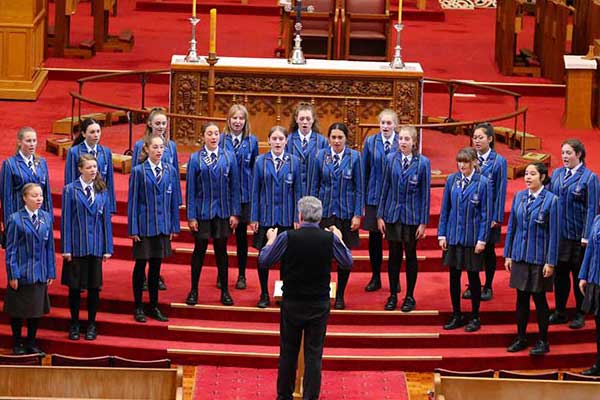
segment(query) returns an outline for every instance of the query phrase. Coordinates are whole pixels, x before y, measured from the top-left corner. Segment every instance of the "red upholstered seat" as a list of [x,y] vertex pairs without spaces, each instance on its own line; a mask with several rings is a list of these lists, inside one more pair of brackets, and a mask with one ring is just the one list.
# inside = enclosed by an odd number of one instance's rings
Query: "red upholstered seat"
[[558,380],[559,376],[558,371],[553,371],[537,373],[522,373],[514,371],[506,370],[500,370],[498,377],[501,378],[524,379],[545,380]]
[[344,59],[384,61],[388,59],[391,53],[392,21],[389,11],[389,0],[345,0],[343,23],[344,25]]
[[40,353],[35,354],[19,355],[0,355],[0,365],[41,365],[44,356]]
[[114,356],[112,362],[112,367],[131,368],[171,368],[171,359],[144,360],[138,360],[123,358],[118,356]]
[[438,373],[443,376],[466,377],[473,377],[490,378],[494,377],[494,369],[489,369],[474,371],[461,371],[451,370],[440,368],[436,368],[433,372]]
[[[337,7],[337,0],[306,0],[302,2],[303,7],[313,6],[315,10],[311,13],[302,11],[302,46],[304,54],[306,58],[324,58],[328,59],[337,58],[338,28],[338,17],[339,11]],[[294,44],[293,40],[294,38],[296,14],[295,11],[290,11],[288,18],[288,42],[286,50],[286,57],[290,56]],[[295,6],[295,1],[293,1],[291,6]]]

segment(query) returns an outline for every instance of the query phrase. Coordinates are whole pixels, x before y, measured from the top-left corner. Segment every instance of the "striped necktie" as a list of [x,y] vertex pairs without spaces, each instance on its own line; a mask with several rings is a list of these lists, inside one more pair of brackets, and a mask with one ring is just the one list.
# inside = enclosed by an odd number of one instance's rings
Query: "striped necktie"
[[529,211],[531,206],[535,200],[537,198],[532,194],[530,193],[528,196],[527,200],[527,204],[526,208],[529,213]]
[[470,181],[468,177],[464,177],[462,181],[463,181],[462,188],[463,192],[465,189],[468,185]]
[[240,140],[238,138],[234,138],[233,140],[233,144],[234,150],[238,150],[238,149],[240,145]]
[[408,168],[409,164],[409,162],[408,157],[405,157],[403,158],[402,167],[404,171]]
[[162,178],[162,169],[158,166],[155,167],[156,179],[158,183],[160,183]]
[[36,175],[36,168],[35,170],[34,165],[32,161],[30,159],[28,162],[28,166],[31,170],[34,175]]
[[334,162],[333,163],[333,167],[334,173],[337,173],[339,171],[340,163],[340,157],[338,154],[334,154],[333,158]]
[[213,168],[216,168],[217,162],[217,154],[215,153],[211,153],[210,158],[210,163]]
[[278,171],[280,170],[282,165],[282,161],[281,158],[275,158],[275,166],[276,172],[280,172]]
[[96,150],[92,149],[90,149],[89,154],[93,156],[95,159],[97,155],[97,154]]
[[565,181],[569,179],[572,175],[572,173],[571,169],[567,169],[566,173],[565,174],[564,179]]
[[483,166],[483,165],[485,161],[483,157],[481,156],[478,157],[479,163],[479,165],[482,166]]
[[308,144],[308,140],[306,138],[302,138],[302,149],[305,150]]
[[386,155],[388,154],[391,148],[391,145],[389,141],[385,141],[384,146],[384,151]]
[[92,190],[91,186],[87,186],[85,189],[86,197],[88,201],[88,202],[91,206],[93,202],[92,192]]
[[36,213],[32,214],[31,218],[33,225],[37,232],[38,229],[39,231],[40,224],[41,226],[41,221],[38,217]]

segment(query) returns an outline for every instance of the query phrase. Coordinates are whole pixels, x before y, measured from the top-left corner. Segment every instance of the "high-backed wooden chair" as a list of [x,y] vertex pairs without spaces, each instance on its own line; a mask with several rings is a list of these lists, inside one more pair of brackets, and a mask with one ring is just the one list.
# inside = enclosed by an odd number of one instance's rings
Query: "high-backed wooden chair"
[[[306,0],[302,2],[303,7],[314,6],[314,12],[302,12],[302,30],[301,34],[303,51],[306,58],[316,58],[329,59],[338,58],[338,25],[339,17],[338,0]],[[288,29],[288,35],[286,50],[286,57],[290,56],[294,44],[293,40],[295,30],[296,14],[293,9],[289,14],[287,19]],[[292,7],[295,7],[296,2],[292,0]]]
[[393,22],[389,12],[390,0],[345,0],[342,19],[344,36],[344,59],[355,60],[385,61],[390,58],[391,52]]

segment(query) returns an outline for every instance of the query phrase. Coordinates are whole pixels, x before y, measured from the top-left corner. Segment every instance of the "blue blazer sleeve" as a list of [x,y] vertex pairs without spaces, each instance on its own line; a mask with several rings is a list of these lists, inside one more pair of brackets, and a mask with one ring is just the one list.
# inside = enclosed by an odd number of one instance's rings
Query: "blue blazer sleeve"
[[438,237],[447,237],[447,228],[449,213],[451,210],[451,200],[452,184],[455,182],[454,175],[450,175],[447,179],[445,185],[442,201],[439,221],[438,230]]
[[588,184],[587,197],[587,211],[586,218],[584,224],[584,228],[582,234],[582,238],[587,240],[589,237],[592,225],[595,217],[598,213],[599,201],[600,194],[599,192],[600,188],[599,187],[598,178],[596,174],[592,173],[589,180]]
[[[45,256],[47,261],[47,279],[56,279],[56,275],[55,246],[54,242],[52,226],[49,227],[50,230],[48,244],[46,247],[46,252]],[[52,221],[51,217],[50,217],[49,213],[46,213],[48,220]]]
[[515,236],[516,222],[515,220],[516,216],[516,205],[519,204],[519,192],[515,193],[511,207],[507,229],[507,232],[505,240],[504,251],[504,258],[511,258],[514,236]]
[[392,162],[386,162],[383,174],[382,187],[380,198],[377,209],[377,218],[383,218],[384,213],[387,202],[387,197],[390,192],[391,182],[391,176],[392,172],[393,164]]
[[495,172],[494,183],[494,192],[496,195],[493,211],[492,221],[502,223],[504,219],[504,214],[505,204],[507,189],[507,162],[505,158],[498,155],[499,161],[498,165]]
[[302,184],[301,169],[300,161],[296,156],[291,156],[291,163],[294,170],[293,175],[294,173],[294,189],[295,187],[294,193],[295,195],[293,211],[294,209],[294,222],[299,224],[298,207],[298,202],[304,195],[304,185]]
[[79,145],[75,145],[68,150],[66,158],[64,176],[64,184],[66,185],[74,181],[77,176],[78,176],[77,167]]
[[139,140],[135,142],[133,149],[132,159],[131,166],[132,169],[140,163],[139,157],[143,146],[143,140]]
[[2,220],[5,230],[6,230],[8,219],[11,214],[7,211],[13,209],[11,203],[11,196],[12,180],[12,176],[8,160],[4,160],[2,163],[2,167],[0,173],[0,195],[2,215]]
[[139,235],[138,220],[138,204],[139,192],[141,189],[139,186],[139,178],[138,176],[140,172],[143,174],[143,170],[136,168],[131,171],[129,182],[128,199],[128,235],[131,236]]
[[187,221],[197,220],[196,201],[196,176],[198,167],[197,163],[199,163],[197,153],[192,153],[188,162],[186,178],[186,205]]
[[262,177],[262,171],[261,162],[254,163],[251,195],[251,205],[250,222],[258,222],[259,213],[260,191],[260,185]]
[[62,204],[61,227],[61,241],[62,247],[61,252],[64,254],[73,254],[72,242],[73,244],[72,231],[70,225],[73,218],[72,214],[72,210],[70,204],[72,200],[73,191],[71,185],[65,185],[62,192]]
[[9,215],[7,219],[7,224],[5,228],[6,249],[5,256],[7,275],[7,280],[17,280],[21,278],[18,262],[18,249],[19,245],[18,230],[18,226],[17,228],[19,213]]
[[107,172],[106,181],[107,189],[109,196],[110,213],[116,213],[116,199],[115,192],[114,171],[112,159],[112,152],[108,148],[103,146],[102,149],[105,155],[107,163]]
[[553,266],[556,266],[558,262],[559,240],[560,233],[559,224],[559,216],[558,197],[554,196],[552,200],[550,208],[549,223],[549,240],[547,254],[547,258],[546,263]]
[[178,168],[170,168],[171,174],[171,180],[175,188],[175,193],[171,197],[171,203],[170,207],[171,215],[171,223],[172,221],[171,232],[174,233],[179,233],[181,229],[180,225],[179,208],[181,204],[181,191],[179,173]]
[[231,178],[229,182],[229,192],[231,208],[231,215],[237,216],[241,216],[241,191],[239,190],[240,186],[240,173],[235,155],[231,152],[228,152],[230,167]]
[[353,156],[353,179],[356,185],[355,190],[354,197],[354,210],[353,212],[354,216],[360,217],[364,215],[364,174],[361,156],[358,152],[355,152]]
[[362,160],[364,176],[364,188],[365,186],[364,195],[364,201],[365,206],[367,203],[368,189],[369,179],[371,171],[371,166],[370,159],[371,161],[370,151],[371,151],[369,143],[369,137],[367,137],[364,142],[363,146],[362,155]]
[[321,178],[321,170],[323,153],[320,150],[315,157],[310,157],[309,159],[307,177],[307,194],[315,197],[319,197],[319,190]]
[[[581,280],[585,280],[589,282],[597,280],[598,272],[600,269],[600,263],[592,264],[595,257],[597,261],[600,251],[597,247],[597,240],[593,240],[593,237],[590,236],[590,239],[585,249],[585,253],[578,278]],[[593,225],[595,227],[590,234],[600,234],[600,214],[595,219]]]
[[424,156],[420,156],[421,158],[421,166],[420,164],[421,172],[421,200],[421,219],[420,224],[426,225],[429,223],[430,205],[431,172],[430,165],[430,160]]
[[481,217],[478,235],[478,241],[486,242],[489,236],[490,228],[492,220],[492,209],[493,205],[492,192],[492,186],[490,181],[481,176],[480,180],[481,179],[485,179],[485,184],[483,192],[482,190],[483,200],[481,210]]

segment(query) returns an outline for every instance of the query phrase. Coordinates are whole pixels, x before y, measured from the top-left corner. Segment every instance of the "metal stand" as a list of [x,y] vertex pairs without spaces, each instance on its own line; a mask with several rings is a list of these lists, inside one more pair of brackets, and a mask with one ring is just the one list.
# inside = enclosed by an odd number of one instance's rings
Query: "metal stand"
[[191,17],[189,20],[192,26],[192,37],[190,41],[190,47],[187,55],[185,59],[186,62],[195,63],[201,62],[197,54],[196,45],[197,44],[196,37],[196,26],[199,22],[201,20],[195,17]]
[[405,65],[404,64],[401,57],[401,47],[400,43],[401,39],[401,32],[403,28],[403,24],[397,24],[399,23],[393,25],[397,33],[397,43],[395,47],[394,56],[393,60],[390,63],[390,68],[395,69],[403,69]]

